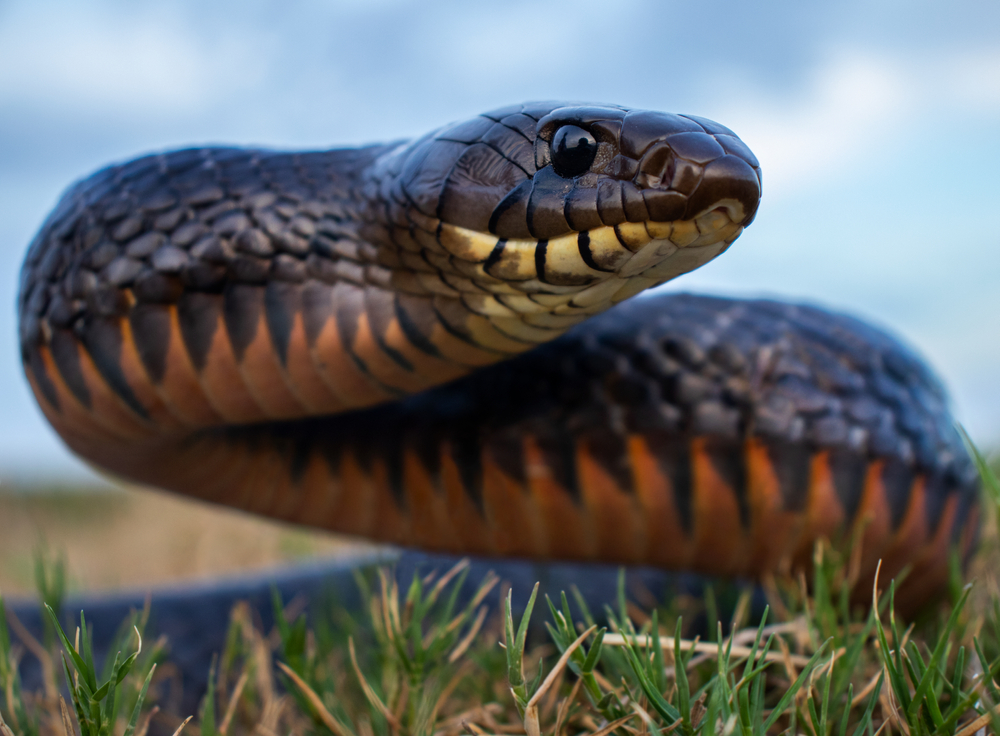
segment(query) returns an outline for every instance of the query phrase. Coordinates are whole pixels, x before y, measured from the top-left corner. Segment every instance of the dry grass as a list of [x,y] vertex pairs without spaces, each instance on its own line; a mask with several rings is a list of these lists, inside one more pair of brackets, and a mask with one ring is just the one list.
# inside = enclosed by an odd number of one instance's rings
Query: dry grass
[[32,488],[0,486],[0,592],[12,596],[34,593],[34,555],[40,544],[70,559],[70,590],[104,591],[125,588],[146,588],[160,584],[261,569],[310,557],[333,556],[371,546],[362,542],[323,532],[307,530],[161,492],[137,488]]

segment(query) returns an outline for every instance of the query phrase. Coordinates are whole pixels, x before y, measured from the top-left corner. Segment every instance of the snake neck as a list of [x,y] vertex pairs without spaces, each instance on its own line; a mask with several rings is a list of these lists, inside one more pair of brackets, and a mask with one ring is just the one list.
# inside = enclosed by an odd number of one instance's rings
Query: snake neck
[[507,238],[454,225],[422,210],[403,188],[407,162],[418,143],[298,154],[236,149],[198,149],[151,156],[99,172],[69,190],[32,244],[22,272],[19,302],[22,355],[36,392],[56,415],[64,409],[66,392],[84,412],[94,414],[95,394],[104,393],[129,425],[175,429],[256,422],[326,414],[378,404],[427,389],[552,340],[577,323],[631,295],[688,270],[724,251],[743,229],[721,208],[677,222],[624,222],[545,239]]

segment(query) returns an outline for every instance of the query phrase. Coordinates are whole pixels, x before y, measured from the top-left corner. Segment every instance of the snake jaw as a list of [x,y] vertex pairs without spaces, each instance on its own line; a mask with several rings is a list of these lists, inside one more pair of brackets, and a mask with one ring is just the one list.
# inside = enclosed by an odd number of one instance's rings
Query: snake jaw
[[[671,222],[624,223],[616,227],[602,227],[580,233],[573,233],[546,240],[504,239],[418,216],[421,227],[437,233],[437,241],[452,257],[452,263],[472,263],[482,277],[469,283],[470,291],[462,292],[461,300],[472,312],[490,320],[506,333],[518,330],[515,323],[551,329],[564,329],[635,294],[701,266],[724,251],[742,233],[743,227],[731,214],[743,219],[739,203],[722,203],[694,219]],[[540,336],[533,330],[530,335],[536,339]]]

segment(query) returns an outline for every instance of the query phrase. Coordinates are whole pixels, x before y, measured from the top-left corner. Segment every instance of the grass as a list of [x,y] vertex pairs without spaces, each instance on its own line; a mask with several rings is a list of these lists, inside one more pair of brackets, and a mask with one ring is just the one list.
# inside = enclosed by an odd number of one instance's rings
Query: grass
[[[819,543],[812,578],[783,579],[765,586],[769,605],[760,619],[750,624],[751,590],[737,591],[732,612],[720,621],[718,596],[711,593],[702,600],[676,599],[643,610],[627,598],[622,576],[617,602],[603,611],[591,611],[573,589],[553,599],[539,597],[537,585],[523,611],[515,610],[514,594],[492,575],[480,582],[472,598],[461,603],[457,594],[467,574],[466,564],[414,579],[403,588],[389,570],[357,575],[366,606],[353,612],[329,602],[304,615],[302,601],[274,599],[275,630],[263,632],[246,604],[233,609],[227,644],[212,667],[207,695],[198,714],[178,714],[170,710],[168,642],[142,642],[149,608],[123,623],[113,658],[98,668],[92,657],[85,614],[70,628],[60,611],[65,585],[65,562],[39,560],[36,577],[49,628],[43,642],[35,641],[12,619],[13,637],[0,598],[0,732],[5,736],[146,736],[149,731],[206,736],[313,734],[340,736],[575,735],[608,736],[760,736],[785,732],[810,736],[971,736],[1000,731],[1000,598],[995,590],[954,582],[952,598],[915,623],[905,624],[895,612],[893,583],[866,608],[852,606],[850,568],[837,552]],[[978,455],[987,507],[993,511],[983,554],[996,565],[1000,491],[995,471]],[[45,685],[40,693],[23,691],[17,665],[28,654],[41,662]],[[500,594],[499,613],[490,617],[487,601]]]

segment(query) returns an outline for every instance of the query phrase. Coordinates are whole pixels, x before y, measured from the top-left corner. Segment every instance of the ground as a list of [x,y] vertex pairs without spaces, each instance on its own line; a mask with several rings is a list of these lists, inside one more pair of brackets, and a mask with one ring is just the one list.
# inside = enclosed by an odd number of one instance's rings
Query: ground
[[307,557],[328,556],[356,550],[365,543],[322,532],[306,530],[161,492],[137,488],[119,489],[108,486],[30,488],[4,485],[0,489],[0,592],[11,597],[34,593],[34,556],[40,548],[47,548],[50,554],[64,554],[69,561],[70,589],[94,591],[147,587],[170,582],[265,568]]

